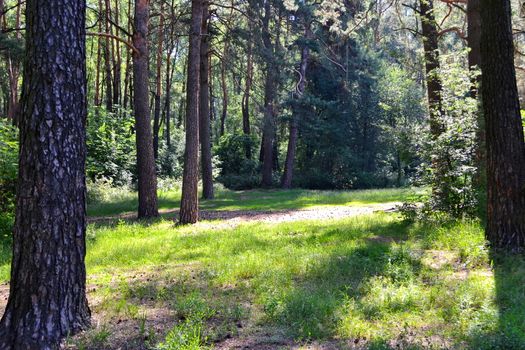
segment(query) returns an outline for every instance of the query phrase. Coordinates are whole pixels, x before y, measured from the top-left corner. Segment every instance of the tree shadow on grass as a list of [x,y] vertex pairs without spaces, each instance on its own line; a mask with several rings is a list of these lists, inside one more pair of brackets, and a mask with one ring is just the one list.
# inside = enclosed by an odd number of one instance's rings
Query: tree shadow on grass
[[518,254],[509,254],[501,251],[493,250],[491,254],[495,284],[495,300],[498,309],[497,314],[493,315],[494,319],[480,320],[479,328],[472,333],[470,341],[470,349],[489,350],[521,350],[525,349],[525,256]]

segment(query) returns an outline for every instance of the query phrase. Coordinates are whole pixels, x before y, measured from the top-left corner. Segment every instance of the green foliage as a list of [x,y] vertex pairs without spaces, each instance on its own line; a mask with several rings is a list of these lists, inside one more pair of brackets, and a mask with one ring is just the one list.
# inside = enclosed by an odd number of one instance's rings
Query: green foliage
[[215,147],[214,151],[218,159],[220,166],[220,173],[218,179],[225,187],[235,190],[250,189],[254,188],[260,185],[259,166],[259,162],[246,157],[246,150],[251,149],[253,154],[256,149],[256,143],[254,137],[243,135],[225,135],[220,139],[219,144]]
[[89,109],[87,129],[87,177],[92,180],[105,179],[116,185],[130,185],[133,179],[133,175],[135,171],[135,161],[136,157],[134,127],[134,120],[132,115],[127,111],[119,109],[115,112],[109,112],[101,107]]
[[439,73],[443,83],[443,115],[441,121],[444,131],[436,140],[427,131],[420,137],[424,141],[422,146],[425,161],[421,166],[422,180],[425,185],[433,187],[432,194],[422,211],[430,216],[439,216],[445,214],[454,218],[460,218],[464,216],[474,216],[477,211],[477,205],[476,190],[474,182],[477,170],[475,163],[477,120],[478,105],[477,100],[470,97],[473,77],[463,65],[463,57],[456,53],[454,57],[446,56]]
[[12,227],[14,220],[15,202],[15,198],[18,170],[18,134],[16,128],[10,125],[8,120],[0,119],[0,244],[5,240],[10,239]]

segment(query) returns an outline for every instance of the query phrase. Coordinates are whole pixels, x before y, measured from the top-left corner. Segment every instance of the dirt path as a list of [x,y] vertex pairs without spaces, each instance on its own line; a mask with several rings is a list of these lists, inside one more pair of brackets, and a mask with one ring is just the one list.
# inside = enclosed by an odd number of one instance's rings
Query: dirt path
[[[305,209],[296,209],[273,211],[249,211],[243,210],[225,211],[201,211],[200,215],[204,225],[217,224],[220,220],[220,226],[233,227],[243,223],[251,223],[260,222],[269,224],[310,220],[332,220],[371,214],[377,212],[388,212],[395,211],[402,203],[396,202],[389,203],[369,204],[361,206],[336,206],[316,207]],[[130,213],[117,216],[101,217],[93,217],[89,219],[89,223],[100,223],[109,222],[117,220],[134,220],[135,214]],[[171,215],[176,219],[178,215],[178,210],[171,210],[167,211],[162,211],[160,215],[167,216]]]

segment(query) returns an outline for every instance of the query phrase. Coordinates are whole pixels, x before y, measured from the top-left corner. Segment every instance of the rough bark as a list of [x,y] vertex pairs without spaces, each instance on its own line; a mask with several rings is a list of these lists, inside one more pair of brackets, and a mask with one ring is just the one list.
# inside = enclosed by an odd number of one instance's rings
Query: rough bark
[[203,191],[202,195],[203,199],[209,200],[214,198],[212,161],[211,142],[210,107],[209,73],[210,59],[209,55],[210,51],[210,34],[208,29],[210,16],[207,2],[203,7],[202,33],[201,37],[200,78],[200,109],[199,114],[200,124],[201,162],[202,177]]
[[85,0],[28,0],[26,12],[27,39],[21,109],[19,175],[11,273],[10,295],[4,316],[0,322],[0,349],[7,350],[30,349],[41,350],[56,349],[62,338],[86,329],[90,323],[90,314],[86,297],[85,244],[86,223],[85,148],[85,125],[87,112],[85,32]]
[[198,202],[199,158],[199,131],[200,79],[201,31],[203,12],[203,0],[192,0],[192,16],[190,32],[187,74],[186,122],[186,145],[184,157],[184,166],[180,218],[180,224],[189,224],[196,223],[199,217]]
[[420,0],[420,12],[425,58],[426,77],[429,109],[430,111],[430,124],[432,136],[436,138],[442,133],[443,129],[441,118],[443,114],[442,99],[442,83],[437,71],[440,69],[438,39],[439,39],[437,23],[435,19],[433,0]]
[[[293,109],[289,127],[289,138],[284,171],[281,184],[283,188],[288,189],[292,187],[294,165],[296,154],[296,150],[298,135],[298,120],[300,112],[297,105],[303,96],[306,85],[308,60],[310,53],[308,45],[303,45],[301,52],[301,59],[299,71],[299,80],[296,87],[295,97],[297,101]],[[311,32],[309,24],[306,24],[305,32],[304,36],[308,40],[311,36]]]
[[487,162],[487,219],[486,236],[493,246],[514,250],[524,249],[525,245],[525,143],[516,80],[516,73],[514,63],[514,49],[511,22],[511,6],[509,0],[481,0],[482,31],[481,46],[482,68],[482,96],[486,130]]
[[135,10],[133,43],[138,52],[134,52],[133,57],[133,69],[134,107],[137,153],[138,189],[139,204],[138,211],[138,217],[142,219],[152,218],[158,216],[157,184],[156,171],[153,148],[153,144],[148,97],[149,88],[148,87],[149,71],[148,67],[149,51],[147,39],[148,35],[149,11],[149,0],[135,0]]

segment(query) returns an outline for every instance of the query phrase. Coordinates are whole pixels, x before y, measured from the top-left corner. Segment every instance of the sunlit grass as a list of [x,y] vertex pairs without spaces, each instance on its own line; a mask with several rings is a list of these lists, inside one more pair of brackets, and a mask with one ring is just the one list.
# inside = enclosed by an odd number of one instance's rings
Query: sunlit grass
[[[89,225],[87,265],[91,296],[98,301],[93,307],[94,312],[116,320],[127,319],[137,323],[137,341],[150,344],[144,348],[181,349],[204,348],[224,339],[243,335],[240,326],[255,325],[274,337],[284,337],[299,344],[314,340],[358,344],[364,349],[418,348],[483,349],[522,349],[525,338],[525,259],[520,256],[507,256],[492,253],[486,248],[482,225],[475,220],[441,225],[408,224],[397,214],[378,214],[336,220],[281,223],[246,223],[233,227],[216,222],[206,222],[191,226],[176,226],[172,220],[160,219],[150,223],[127,221]],[[264,208],[268,201],[290,208],[346,203],[351,200],[367,203],[394,201],[405,194],[388,190],[384,192],[323,193],[300,191],[256,191],[219,194],[219,200],[231,201],[228,207],[224,202],[215,208]],[[105,348],[119,328],[105,328],[104,323],[83,338],[85,348]],[[170,310],[173,314],[164,333],[158,334],[148,326],[146,311],[152,307]],[[2,280],[7,280],[7,266],[5,261],[0,268]],[[292,205],[291,195],[296,195],[297,203]]]
[[[276,210],[297,209],[321,206],[345,206],[405,201],[416,194],[425,191],[418,189],[401,189],[360,190],[352,191],[319,191],[295,189],[287,191],[275,190],[230,191],[222,189],[216,189],[216,199],[209,201],[201,201],[201,209],[208,210],[256,210],[261,211]],[[101,200],[89,204],[87,213],[91,216],[108,216],[135,212],[137,208],[137,194],[124,189]],[[180,205],[180,191],[177,187],[173,189],[159,191],[159,210],[165,210],[178,209]]]

